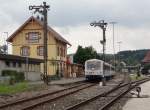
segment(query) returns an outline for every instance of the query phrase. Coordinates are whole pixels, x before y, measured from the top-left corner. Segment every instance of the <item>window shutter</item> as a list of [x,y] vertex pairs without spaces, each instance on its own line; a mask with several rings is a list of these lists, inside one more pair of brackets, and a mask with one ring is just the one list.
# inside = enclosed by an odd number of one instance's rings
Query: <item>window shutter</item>
[[37,54],[39,57],[39,46],[37,46]]
[[22,46],[20,49],[20,54],[22,57]]

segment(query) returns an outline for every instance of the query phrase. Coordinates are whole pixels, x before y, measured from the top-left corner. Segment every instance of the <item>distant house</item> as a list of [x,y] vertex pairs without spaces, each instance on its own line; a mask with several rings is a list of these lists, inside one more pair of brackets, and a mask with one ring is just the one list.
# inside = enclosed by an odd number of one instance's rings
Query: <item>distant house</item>
[[32,81],[41,80],[40,64],[44,61],[40,59],[31,58],[23,57],[15,55],[0,54],[0,77],[1,75],[3,70],[14,70],[16,71],[25,73],[25,79],[28,80]]
[[74,59],[73,58],[75,54],[69,54],[68,53],[67,58],[69,58],[69,61],[72,63],[74,63]]
[[73,58],[74,54],[71,54],[67,55],[67,72],[66,77],[79,77],[84,75],[84,66],[82,64],[78,64],[73,62]]
[[[43,43],[44,38],[43,27],[43,21],[40,20],[32,16],[19,27],[7,40],[8,42],[12,43],[12,50],[14,55],[23,56],[31,58],[43,59],[44,51],[44,47]],[[66,68],[67,52],[67,45],[72,45],[59,34],[54,30],[51,27],[47,26],[48,30],[47,46],[48,48],[48,60],[47,65],[48,75],[55,75],[59,73],[60,74],[63,76],[65,75]],[[43,64],[41,64],[41,71],[43,74]]]
[[150,52],[149,50],[142,61],[142,64],[146,64],[150,63]]
[[141,62],[142,66],[141,71],[143,74],[150,74],[150,51],[148,51],[145,56],[143,60]]

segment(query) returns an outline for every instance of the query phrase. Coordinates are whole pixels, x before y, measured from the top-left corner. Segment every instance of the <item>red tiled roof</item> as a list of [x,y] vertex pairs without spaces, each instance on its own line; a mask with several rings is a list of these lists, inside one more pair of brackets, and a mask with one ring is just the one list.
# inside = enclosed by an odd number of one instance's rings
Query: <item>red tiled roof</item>
[[150,63],[150,51],[148,51],[146,55],[142,61],[144,63]]

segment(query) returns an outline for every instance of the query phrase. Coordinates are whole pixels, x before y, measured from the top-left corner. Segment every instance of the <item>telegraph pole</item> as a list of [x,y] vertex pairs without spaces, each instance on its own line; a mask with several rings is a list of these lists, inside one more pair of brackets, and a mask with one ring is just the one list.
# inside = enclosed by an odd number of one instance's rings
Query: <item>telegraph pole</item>
[[44,22],[43,25],[44,23],[43,27],[44,37],[44,43],[43,41],[44,45],[44,55],[43,53],[44,57],[44,75],[43,79],[44,77],[44,81],[48,86],[48,82],[50,81],[48,81],[47,66],[48,53],[47,52],[47,12],[50,6],[45,3],[47,2],[43,2],[43,5],[37,6],[29,6],[29,10],[33,10],[34,9],[35,10],[34,13],[38,12],[42,14],[44,18]]
[[97,27],[97,26],[101,28],[103,32],[103,40],[100,41],[100,42],[103,46],[103,62],[104,60],[103,65],[103,74],[102,83],[104,87],[106,84],[105,71],[105,59],[106,61],[105,57],[106,43],[106,38],[105,33],[107,25],[106,21],[105,23],[104,20],[100,20],[102,21],[96,22],[96,21],[89,24],[92,26]]
[[121,66],[120,63],[121,63],[120,58],[120,53],[121,43],[123,42],[120,41],[118,42],[117,42],[119,47],[119,72],[121,68],[120,67]]
[[115,26],[114,25],[118,22],[110,22],[111,25],[112,23],[113,29],[113,49],[114,59],[113,64],[114,62],[115,71],[116,69],[116,62],[115,49],[115,43],[114,45],[115,41],[115,35],[114,28]]
[[[6,54],[8,54],[8,43],[7,40],[5,40],[6,41],[6,46],[5,47],[6,47]],[[6,39],[8,39],[8,32],[4,32],[4,34],[6,34]],[[4,44],[5,45],[5,44]]]

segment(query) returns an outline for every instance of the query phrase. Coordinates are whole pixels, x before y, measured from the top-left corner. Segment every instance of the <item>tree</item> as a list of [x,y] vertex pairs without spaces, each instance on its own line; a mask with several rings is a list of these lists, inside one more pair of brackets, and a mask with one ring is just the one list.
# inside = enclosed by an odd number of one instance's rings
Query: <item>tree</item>
[[84,66],[85,61],[91,59],[98,58],[98,55],[95,49],[91,46],[83,48],[83,47],[79,45],[77,50],[74,56],[74,62],[76,63],[83,64]]
[[1,46],[0,47],[0,53],[2,54],[6,54],[8,49],[7,45],[3,45]]

